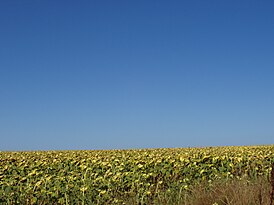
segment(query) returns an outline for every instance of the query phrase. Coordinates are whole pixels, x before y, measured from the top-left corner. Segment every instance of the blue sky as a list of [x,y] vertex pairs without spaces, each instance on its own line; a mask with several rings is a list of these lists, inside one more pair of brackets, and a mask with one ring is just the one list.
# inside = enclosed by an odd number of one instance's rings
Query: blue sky
[[171,147],[187,147],[239,145],[274,144],[274,2],[269,0],[264,1],[250,0],[237,0],[149,1],[106,1],[102,0],[62,1],[12,0],[14,1],[0,1],[0,150],[43,150],[78,149],[117,149]]

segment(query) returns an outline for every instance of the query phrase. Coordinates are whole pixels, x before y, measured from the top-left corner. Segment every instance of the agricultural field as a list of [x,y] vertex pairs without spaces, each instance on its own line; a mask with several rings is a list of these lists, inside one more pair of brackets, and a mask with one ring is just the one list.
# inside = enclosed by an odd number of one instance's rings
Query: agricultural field
[[107,150],[85,151],[42,151],[20,152],[0,152],[0,204],[137,204],[215,204],[237,204],[224,198],[220,199],[214,198],[210,202],[202,199],[199,203],[192,200],[195,193],[201,196],[203,192],[204,196],[208,196],[212,187],[225,187],[235,191],[235,183],[248,189],[254,186],[261,186],[258,202],[253,204],[270,204],[269,195],[271,187],[269,180],[274,160],[274,145],[266,146],[224,147],[188,148],[143,149],[137,150]]

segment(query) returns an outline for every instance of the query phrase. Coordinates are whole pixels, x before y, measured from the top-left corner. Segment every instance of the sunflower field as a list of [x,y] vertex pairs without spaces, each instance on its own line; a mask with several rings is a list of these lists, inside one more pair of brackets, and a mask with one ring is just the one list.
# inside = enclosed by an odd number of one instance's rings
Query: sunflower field
[[194,184],[205,182],[209,184],[216,180],[223,179],[227,180],[236,178],[237,179],[247,178],[251,180],[255,179],[259,177],[268,178],[271,171],[271,165],[274,161],[274,145],[266,146],[242,146],[194,148],[176,148],[121,150],[64,151],[40,151],[18,152],[0,152],[0,204],[126,204],[126,200],[132,199],[139,204],[149,204],[150,200],[164,193],[167,194],[173,190],[186,191],[191,188]]

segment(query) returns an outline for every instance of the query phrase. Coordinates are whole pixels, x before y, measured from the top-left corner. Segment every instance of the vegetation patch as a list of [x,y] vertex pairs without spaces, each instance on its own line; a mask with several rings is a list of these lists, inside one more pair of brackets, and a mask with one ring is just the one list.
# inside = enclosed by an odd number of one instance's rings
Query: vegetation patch
[[194,148],[151,149],[131,150],[74,151],[48,151],[26,152],[0,152],[0,204],[6,204],[202,204],[236,204],[237,197],[241,194],[255,193],[254,204],[270,204],[271,183],[269,181],[274,160],[274,145],[267,146],[226,147]]

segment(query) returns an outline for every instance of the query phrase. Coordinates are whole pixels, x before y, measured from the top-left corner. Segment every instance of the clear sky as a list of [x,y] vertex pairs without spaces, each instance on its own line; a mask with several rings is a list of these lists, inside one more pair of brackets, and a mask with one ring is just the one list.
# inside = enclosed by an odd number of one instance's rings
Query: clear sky
[[11,0],[13,1],[0,1],[0,150],[118,149],[170,147],[188,147],[238,145],[274,144],[274,1],[242,0],[183,0],[177,1],[151,0],[108,0],[83,0],[79,1],[63,0]]

